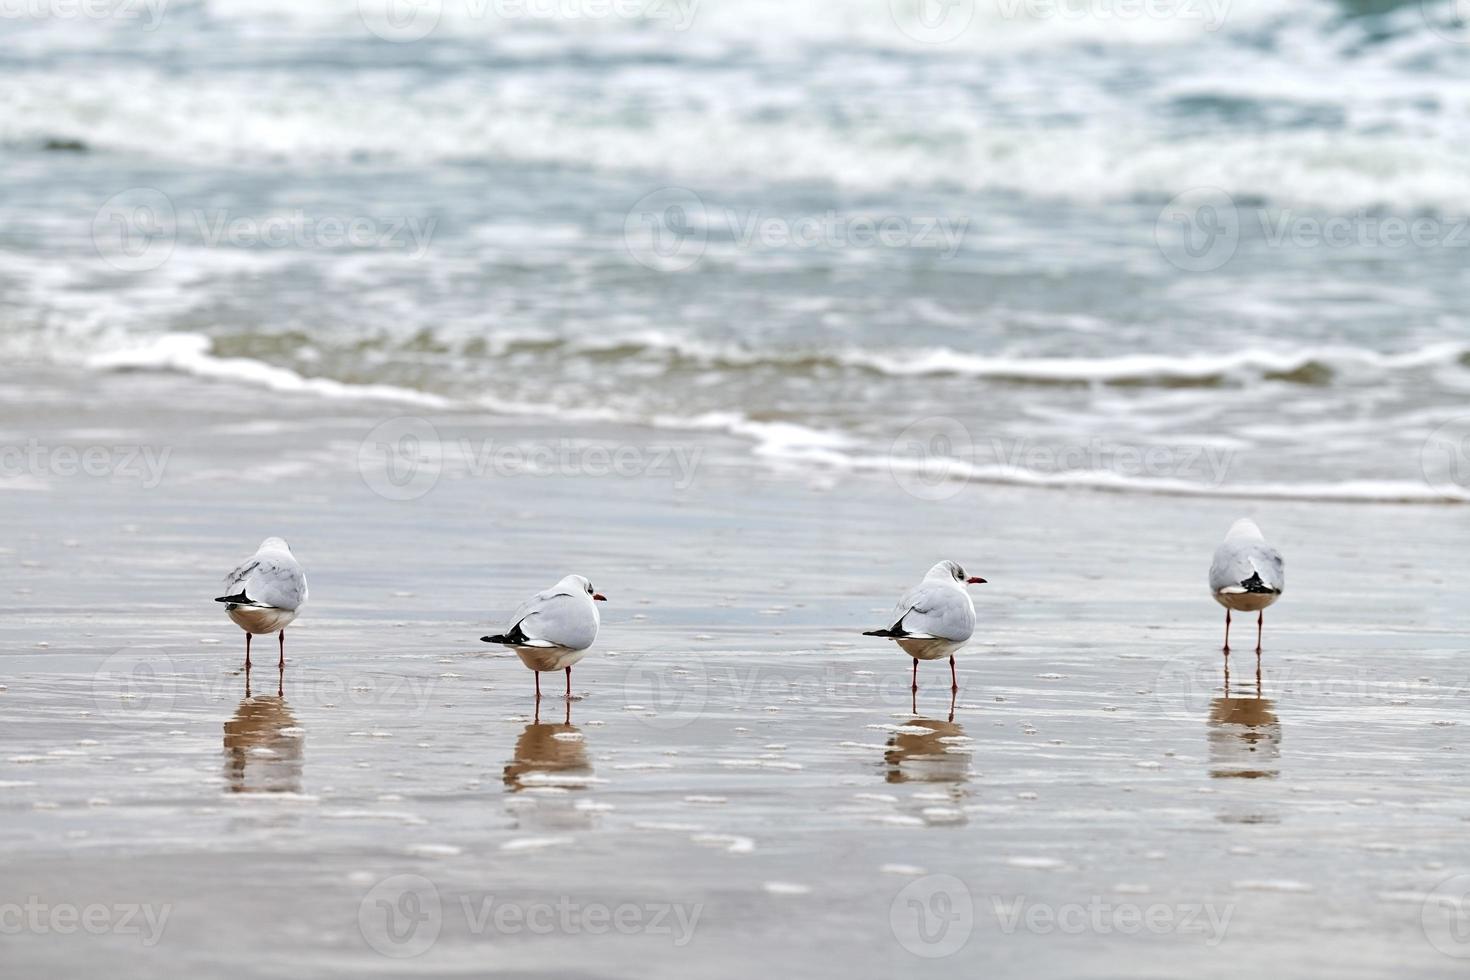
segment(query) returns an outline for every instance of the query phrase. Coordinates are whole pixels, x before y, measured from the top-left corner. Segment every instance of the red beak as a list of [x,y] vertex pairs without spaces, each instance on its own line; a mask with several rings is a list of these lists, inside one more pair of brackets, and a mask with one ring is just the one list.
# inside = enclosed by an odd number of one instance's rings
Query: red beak
[[598,601],[607,601],[606,596],[600,593],[594,593],[592,596],[593,600]]
[[986,584],[987,580],[977,576],[972,576],[966,580],[966,584]]

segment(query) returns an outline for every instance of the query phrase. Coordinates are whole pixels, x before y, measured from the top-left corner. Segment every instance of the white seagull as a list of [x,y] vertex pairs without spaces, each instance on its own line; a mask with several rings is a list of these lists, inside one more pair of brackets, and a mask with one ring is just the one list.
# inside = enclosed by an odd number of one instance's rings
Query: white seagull
[[595,590],[587,578],[573,574],[565,577],[554,586],[537,593],[518,607],[510,619],[510,624],[505,633],[481,637],[482,641],[512,647],[526,666],[536,672],[536,698],[540,700],[539,673],[565,669],[567,686],[566,697],[571,700],[571,667],[582,659],[596,637],[601,622],[596,602],[606,601],[606,597]]
[[1279,598],[1284,588],[1284,560],[1279,551],[1266,542],[1258,526],[1250,519],[1240,519],[1234,523],[1215,553],[1209,573],[1209,587],[1216,601],[1226,608],[1226,619],[1224,652],[1228,655],[1231,611],[1258,612],[1258,639],[1256,653],[1261,652],[1264,610]]
[[304,572],[285,541],[277,536],[263,541],[256,553],[229,574],[224,581],[225,595],[214,600],[225,604],[230,619],[246,631],[246,668],[251,667],[250,654],[252,635],[279,633],[280,667],[284,667],[285,629],[297,616],[308,597],[308,588]]
[[974,606],[965,588],[966,584],[985,584],[986,578],[969,577],[958,563],[946,560],[934,565],[919,584],[904,595],[895,609],[893,624],[885,629],[866,631],[863,635],[891,638],[914,659],[912,691],[917,692],[918,661],[949,658],[952,678],[952,693],[958,691],[954,655],[973,635],[976,618]]

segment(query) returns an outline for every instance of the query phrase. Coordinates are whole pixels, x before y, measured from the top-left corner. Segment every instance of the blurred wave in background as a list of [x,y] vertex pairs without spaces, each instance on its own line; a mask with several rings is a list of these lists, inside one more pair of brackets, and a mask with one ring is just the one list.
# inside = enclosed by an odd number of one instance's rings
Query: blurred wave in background
[[182,371],[254,386],[560,418],[732,433],[764,460],[854,469],[902,466],[913,446],[942,447],[968,472],[995,479],[1188,492],[1367,499],[1444,498],[1419,470],[1424,439],[1470,395],[1470,336],[1462,306],[1470,254],[1470,33],[1454,4],[1235,0],[850,0],[332,0],[307,5],[226,0],[111,0],[102,17],[28,0],[7,7],[0,61],[0,357],[98,370]]

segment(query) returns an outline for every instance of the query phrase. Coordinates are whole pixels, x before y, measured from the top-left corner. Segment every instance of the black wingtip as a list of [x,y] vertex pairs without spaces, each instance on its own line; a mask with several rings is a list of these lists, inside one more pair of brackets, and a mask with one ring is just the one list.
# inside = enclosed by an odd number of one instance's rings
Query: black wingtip
[[243,605],[247,605],[252,604],[252,599],[251,601],[243,591],[235,596],[218,597],[213,601],[224,603]]
[[1259,573],[1255,572],[1249,579],[1245,580],[1240,583],[1241,587],[1245,589],[1247,593],[1260,594],[1276,594],[1278,590],[1265,584],[1262,580]]
[[866,631],[861,635],[888,638],[898,638],[907,634],[890,629],[881,629],[879,630]]
[[503,635],[487,635],[480,638],[482,642],[506,645],[510,643],[509,637]]

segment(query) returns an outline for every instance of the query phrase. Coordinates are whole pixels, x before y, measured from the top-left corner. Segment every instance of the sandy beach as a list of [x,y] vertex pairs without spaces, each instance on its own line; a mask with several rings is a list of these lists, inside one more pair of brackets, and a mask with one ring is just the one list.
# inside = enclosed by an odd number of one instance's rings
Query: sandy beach
[[[1445,911],[1465,873],[1464,650],[1470,623],[1457,582],[1470,534],[1457,507],[1240,501],[969,484],[945,499],[917,499],[893,476],[754,464],[720,437],[580,426],[570,447],[567,427],[358,401],[327,402],[165,374],[33,372],[5,379],[0,429],[35,441],[34,464],[0,491],[6,614],[0,621],[0,855],[5,961],[14,976],[66,975],[742,977],[765,971],[794,975],[1042,976],[1459,975],[1467,949]],[[509,654],[476,642],[529,589],[576,568],[610,596],[596,649],[573,673],[578,702],[533,701],[531,675]],[[961,691],[952,707],[943,665],[925,665],[914,711],[905,656],[860,634],[936,556],[954,557],[990,582],[974,590],[981,629],[960,660]],[[211,601],[219,577],[266,533],[286,536],[311,576],[312,603],[290,634],[283,678],[265,657],[244,677],[242,636]],[[1223,663],[1220,612],[1203,585],[1206,558],[1225,527],[1241,513],[1257,517],[1291,558],[1291,591],[1268,615],[1260,672],[1246,644]],[[432,427],[425,471],[386,473],[379,447],[414,417]],[[71,472],[67,448],[110,460],[108,472]],[[488,440],[501,457],[477,469],[462,448]]]

